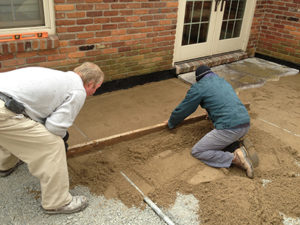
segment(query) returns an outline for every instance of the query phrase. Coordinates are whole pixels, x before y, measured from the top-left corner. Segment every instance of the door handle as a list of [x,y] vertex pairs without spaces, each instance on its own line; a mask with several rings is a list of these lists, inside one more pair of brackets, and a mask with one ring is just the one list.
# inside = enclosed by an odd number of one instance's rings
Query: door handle
[[219,4],[221,0],[214,0],[216,1],[215,6],[215,12],[216,12]]

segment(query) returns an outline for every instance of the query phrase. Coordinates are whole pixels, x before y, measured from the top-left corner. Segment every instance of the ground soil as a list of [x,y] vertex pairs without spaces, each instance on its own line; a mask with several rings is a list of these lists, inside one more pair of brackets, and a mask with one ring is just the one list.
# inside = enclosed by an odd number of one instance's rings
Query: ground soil
[[69,157],[68,162],[71,181],[71,186],[80,185],[88,186],[94,194],[103,195],[107,198],[114,198],[119,199],[128,206],[143,207],[142,197],[124,178],[120,172],[124,173],[149,197],[161,207],[168,207],[174,204],[177,192],[184,194],[193,194],[199,201],[199,221],[205,225],[226,224],[282,224],[282,214],[291,217],[300,217],[300,127],[300,74],[295,76],[285,77],[275,82],[269,82],[262,87],[244,90],[239,93],[241,100],[250,104],[251,127],[247,137],[252,141],[260,160],[259,166],[255,168],[255,179],[249,179],[241,169],[234,167],[227,169],[218,169],[209,167],[190,155],[191,148],[199,139],[213,128],[210,121],[204,120],[189,124],[183,125],[173,130],[164,129],[132,140],[125,141],[80,155]]

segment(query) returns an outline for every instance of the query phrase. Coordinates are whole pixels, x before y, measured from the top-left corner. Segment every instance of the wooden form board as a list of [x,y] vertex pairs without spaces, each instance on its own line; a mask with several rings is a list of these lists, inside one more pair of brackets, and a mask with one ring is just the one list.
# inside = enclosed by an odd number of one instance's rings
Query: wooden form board
[[[142,128],[126,132],[95,140],[75,145],[70,147],[67,153],[67,156],[72,156],[76,154],[82,153],[96,148],[100,148],[106,146],[112,145],[119,142],[136,138],[153,132],[165,129],[168,129],[166,121],[155,125]],[[192,123],[198,121],[206,119],[206,114],[205,114],[197,116],[191,117],[190,117],[184,120],[180,125],[180,126],[186,124]],[[249,110],[250,108],[250,104],[248,103],[249,104],[244,104],[247,109]]]

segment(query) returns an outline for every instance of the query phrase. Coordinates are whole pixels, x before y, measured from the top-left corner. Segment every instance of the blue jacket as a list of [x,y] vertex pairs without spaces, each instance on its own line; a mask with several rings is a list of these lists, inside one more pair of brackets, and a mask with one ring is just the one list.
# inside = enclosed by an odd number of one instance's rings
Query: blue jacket
[[191,87],[187,93],[184,100],[175,108],[170,117],[168,123],[169,128],[173,128],[196,110],[199,105],[206,110],[216,129],[229,129],[234,128],[240,125],[250,123],[250,118],[246,108],[241,102],[230,84],[222,78],[215,74],[216,73],[211,72],[194,84]]

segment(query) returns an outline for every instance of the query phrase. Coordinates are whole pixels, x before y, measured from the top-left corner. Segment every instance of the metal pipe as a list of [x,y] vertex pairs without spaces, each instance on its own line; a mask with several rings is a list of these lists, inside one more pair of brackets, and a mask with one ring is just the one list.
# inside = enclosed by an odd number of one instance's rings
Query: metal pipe
[[121,171],[122,176],[134,187],[143,197],[144,202],[146,202],[153,210],[158,216],[164,220],[166,224],[171,225],[175,225],[175,223],[167,216],[161,211],[159,207],[157,207],[155,203],[150,199],[146,196],[144,194],[127,176]]

